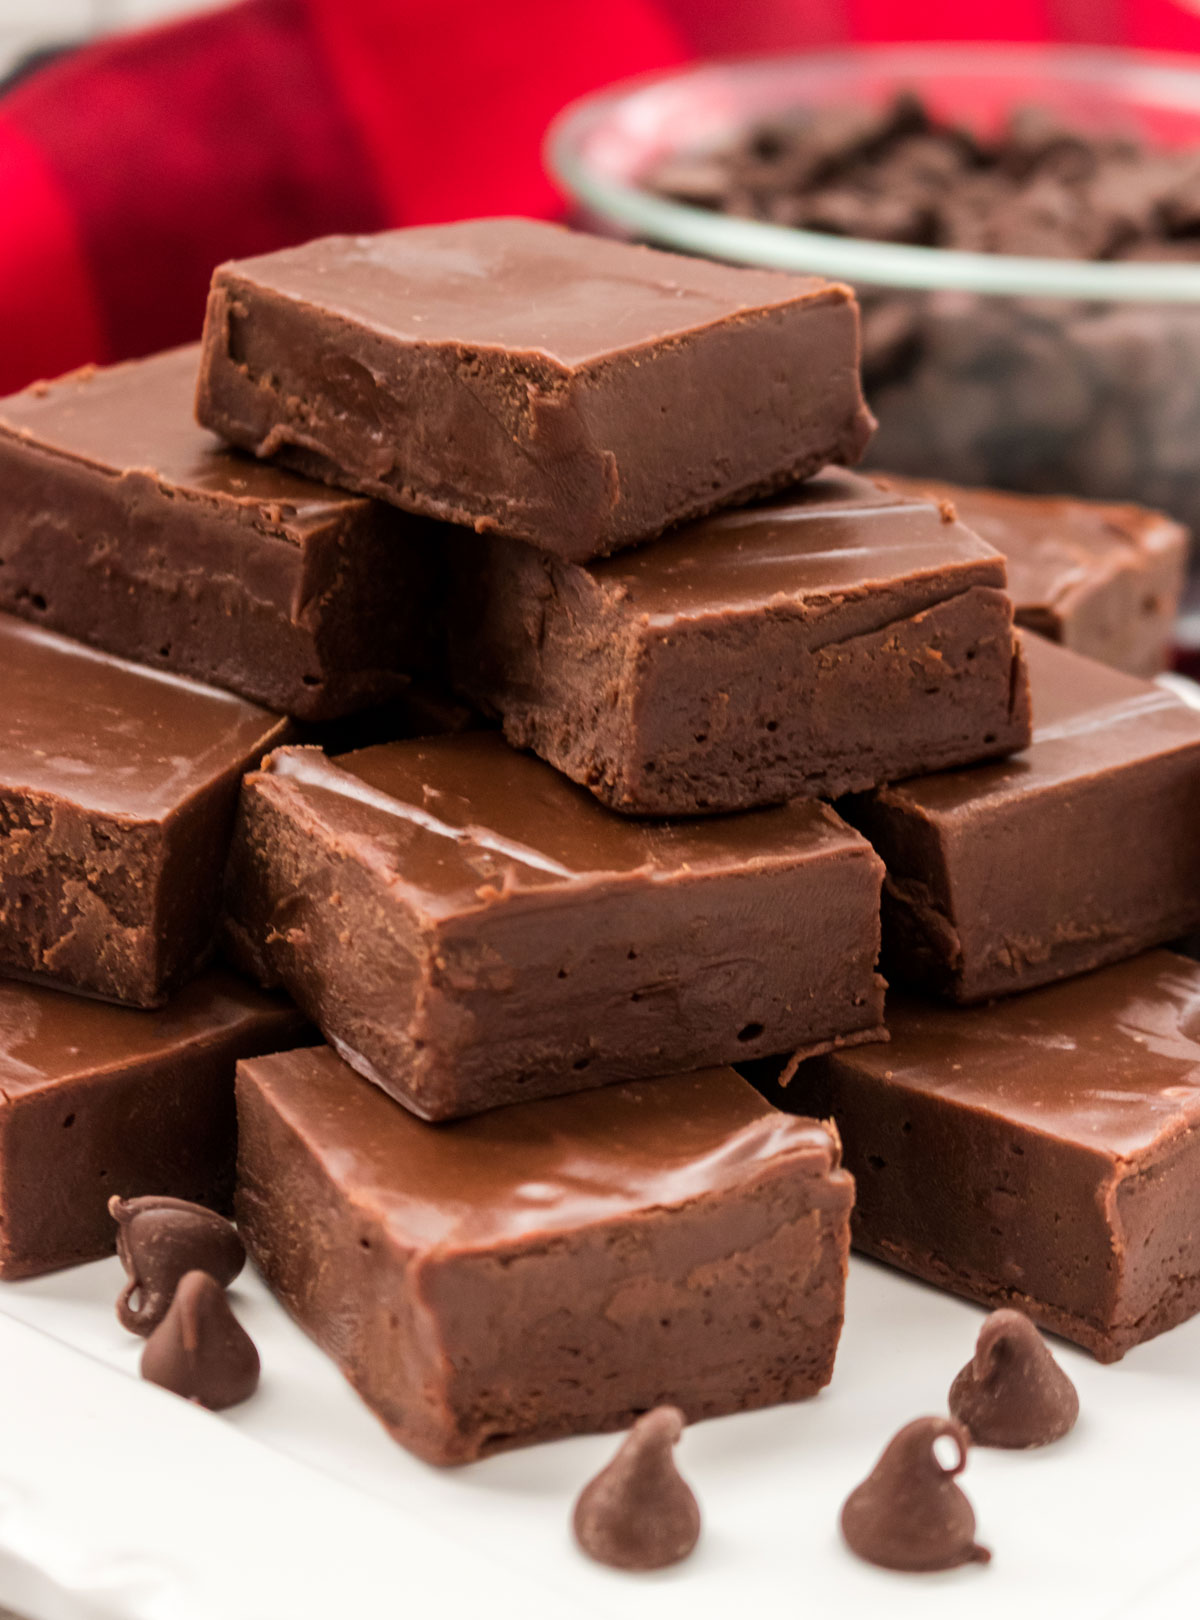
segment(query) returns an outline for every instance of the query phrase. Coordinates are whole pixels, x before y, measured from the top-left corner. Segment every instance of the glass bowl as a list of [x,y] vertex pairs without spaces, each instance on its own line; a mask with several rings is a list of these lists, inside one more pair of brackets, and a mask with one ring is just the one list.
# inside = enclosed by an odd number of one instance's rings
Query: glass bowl
[[664,159],[722,146],[757,122],[803,106],[882,106],[905,88],[914,89],[938,116],[987,134],[1017,106],[1038,105],[1080,129],[1139,134],[1153,145],[1200,147],[1200,69],[1185,59],[1069,47],[985,45],[882,46],[715,63],[626,85],[579,101],[552,125],[545,150],[550,170],[588,224],[687,252],[787,270],[818,273],[852,283],[864,304],[864,380],[881,426],[870,451],[871,464],[897,471],[1038,492],[1067,492],[1158,506],[1200,529],[1200,263],[1103,262],[984,254],[845,238],[725,215],[663,199],[641,186],[640,177]]

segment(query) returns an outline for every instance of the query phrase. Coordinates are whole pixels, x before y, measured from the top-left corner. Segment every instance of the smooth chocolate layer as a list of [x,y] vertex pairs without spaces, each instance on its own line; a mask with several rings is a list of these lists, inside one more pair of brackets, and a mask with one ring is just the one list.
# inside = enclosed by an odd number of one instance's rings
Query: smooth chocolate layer
[[119,1229],[108,1211],[109,1198],[160,1193],[222,1209],[231,1207],[235,1137],[234,1068],[237,1059],[292,1045],[304,1035],[304,1021],[294,1008],[221,971],[193,981],[157,1013],[133,1011],[31,984],[0,979],[0,1277],[30,1276],[112,1253]]
[[144,669],[0,614],[0,661],[3,701],[0,705],[0,973],[38,976],[115,1000],[148,1007],[162,1002],[172,987],[197,970],[211,949],[241,774],[287,735],[287,722],[240,698],[175,676]]
[[1158,950],[1090,975],[969,1011],[889,997],[890,1045],[827,1057],[803,1066],[787,1094],[789,1106],[834,1116],[858,1187],[854,1227],[856,1246],[936,1284],[990,1305],[1013,1305],[1107,1361],[1200,1311],[1200,1233],[1195,1218],[1200,1178],[1200,965]]
[[1036,721],[1031,748],[1007,761],[898,783],[839,807],[873,842],[888,868],[884,899],[884,966],[890,977],[965,1003],[1011,993],[1132,955],[1200,927],[1200,841],[1196,833],[1200,800],[1200,714],[1173,693],[1024,634]]
[[579,1432],[624,1428],[646,1408],[668,1401],[691,1420],[810,1396],[829,1381],[841,1326],[852,1181],[839,1167],[838,1138],[827,1126],[781,1115],[727,1068],[499,1110],[434,1130],[407,1114],[323,1048],[251,1061],[239,1066],[238,1220],[252,1255],[283,1304],[330,1355],[397,1440],[433,1463],[461,1463],[508,1447]]
[[443,1119],[507,1103],[798,1047],[809,1049],[880,1036],[883,983],[874,972],[882,864],[827,806],[805,802],[735,818],[663,825],[617,819],[545,765],[482,733],[378,746],[331,761],[315,749],[283,749],[245,780],[228,882],[228,937],[237,959],[265,983],[285,985],[348,1062],[424,1118]]
[[313,719],[342,714],[405,690],[408,670],[423,668],[429,657],[429,543],[422,522],[229,450],[194,422],[193,409],[199,348],[195,345],[104,370],[89,368],[0,402],[0,483],[5,493],[0,535],[0,607],[124,657],[215,683],[278,711]]
[[804,796],[831,796],[915,774],[1010,752],[1029,741],[1028,692],[1013,632],[1003,559],[931,501],[892,496],[858,475],[830,471],[766,504],[705,519],[638,550],[584,567],[565,563],[518,542],[456,532],[446,537],[451,579],[446,603],[452,676],[470,698],[502,715],[509,741],[531,748],[617,810],[662,815],[728,810]]
[[722,266],[519,219],[486,219],[355,237],[336,237],[217,268],[209,303],[197,409],[201,421],[235,444],[415,512],[521,537],[560,555],[583,560],[655,535],[676,522],[807,476],[827,462],[856,462],[874,425],[859,390],[857,305],[849,288],[814,278]]
[[1004,555],[1017,623],[1082,654],[1133,674],[1151,678],[1169,664],[1173,629],[1183,589],[1190,538],[1187,529],[1164,514],[1143,507],[1066,498],[1038,497],[886,474],[878,475],[887,488],[949,501],[962,521]]

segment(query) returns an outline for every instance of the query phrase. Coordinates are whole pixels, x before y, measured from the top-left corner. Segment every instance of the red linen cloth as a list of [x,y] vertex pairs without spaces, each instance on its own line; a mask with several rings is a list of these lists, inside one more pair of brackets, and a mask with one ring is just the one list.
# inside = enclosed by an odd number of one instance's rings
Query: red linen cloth
[[35,72],[0,100],[0,394],[85,361],[116,359],[188,339],[198,333],[209,272],[216,262],[331,232],[501,212],[552,214],[561,206],[540,165],[540,140],[551,117],[577,95],[624,77],[722,52],[798,48],[857,40],[952,38],[1082,41],[1178,50],[1200,50],[1200,0],[914,0],[245,0],[227,9],[79,50]]

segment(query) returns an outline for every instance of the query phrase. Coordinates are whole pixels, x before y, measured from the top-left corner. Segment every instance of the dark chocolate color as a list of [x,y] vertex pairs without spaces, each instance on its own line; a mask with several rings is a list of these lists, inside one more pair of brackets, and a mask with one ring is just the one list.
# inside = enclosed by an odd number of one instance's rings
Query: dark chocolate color
[[239,1225],[251,1255],[285,1306],[329,1354],[396,1439],[433,1463],[459,1463],[513,1446],[578,1432],[624,1429],[652,1405],[675,1404],[689,1420],[811,1396],[829,1380],[841,1324],[852,1183],[840,1170],[837,1136],[825,1126],[772,1111],[731,1069],[660,1079],[501,1109],[432,1130],[354,1074],[326,1047],[247,1062],[239,1068]]
[[287,722],[242,699],[169,674],[149,671],[0,614],[0,668],[3,672],[0,737],[0,973],[32,975],[111,999],[144,1006],[162,1004],[171,988],[196,971],[211,950],[221,885],[241,775],[287,735]]
[[429,541],[421,522],[230,450],[194,422],[193,409],[199,348],[195,345],[108,369],[87,368],[0,402],[0,486],[4,491],[4,518],[0,533],[0,607],[115,654],[223,686],[274,710],[312,719],[341,714],[400,692],[429,655]]
[[1029,1317],[1016,1310],[1000,1309],[990,1315],[980,1332],[973,1359],[962,1368],[949,1389],[950,1414],[967,1430],[974,1444],[1013,1449],[1040,1447],[1061,1438],[1072,1429],[1078,1417],[1079,1401],[1075,1386],[1057,1362]]
[[234,1146],[233,1070],[237,1058],[294,1044],[305,1036],[305,1023],[293,1007],[223,972],[212,972],[186,986],[159,1012],[139,1012],[21,982],[0,980],[0,1277],[34,1275],[112,1253],[118,1232],[108,1209],[109,1198],[135,1199],[148,1185],[218,1209],[231,1206]]
[[1017,623],[1079,653],[1135,675],[1151,678],[1169,664],[1174,623],[1182,594],[1189,544],[1188,530],[1164,514],[1141,507],[1059,497],[1043,497],[972,488],[926,479],[881,475],[886,487],[912,494],[926,493],[951,503],[962,521],[1005,556]]
[[858,386],[858,308],[848,288],[813,278],[717,265],[519,219],[490,219],[326,240],[217,268],[208,307],[197,409],[201,421],[238,445],[413,511],[518,536],[565,557],[588,558],[655,535],[671,524],[809,475],[828,461],[856,462],[874,425]]
[[[1200,531],[1200,487],[1193,450],[1200,432],[1200,325],[1191,304],[996,296],[948,289],[863,288],[863,380],[880,426],[871,448],[874,465],[917,475],[1024,491],[1085,495],[1161,508]],[[649,186],[696,205],[837,234],[973,250],[1200,263],[1200,186],[1192,141],[1168,151],[1140,149],[1125,132],[1073,130],[1038,109],[1020,109],[1012,132],[995,129],[992,106],[963,104],[964,114],[982,120],[977,138],[934,117],[907,95],[894,106],[836,105],[772,118],[726,151],[673,157],[645,177]],[[1062,83],[1061,112],[1075,113],[1076,87]]]
[[[965,1469],[969,1442],[966,1431],[951,1419],[924,1416],[908,1424],[890,1441],[870,1475],[846,1498],[841,1517],[842,1534],[850,1549],[865,1560],[889,1569],[915,1573],[944,1571],[974,1562],[987,1564],[992,1554],[975,1542],[975,1514],[955,1479]],[[959,1451],[955,1465],[945,1468],[934,1451],[934,1443],[943,1436],[952,1440]]]
[[502,1104],[795,1047],[822,1050],[849,1040],[880,1038],[883,983],[875,974],[881,866],[866,843],[825,806],[803,801],[750,815],[662,825],[616,818],[547,766],[484,732],[375,747],[331,761],[314,749],[284,749],[246,779],[228,881],[228,939],[237,959],[265,983],[285,985],[348,1062],[424,1118],[443,1119]]
[[1200,924],[1200,839],[1196,834],[1200,789],[1200,714],[1174,694],[1023,633],[1034,703],[1034,737],[1030,749],[1002,763],[938,774],[885,787],[838,807],[871,840],[889,868],[884,897],[884,970],[889,977],[966,1003],[1018,991],[1099,966],[1183,935]]
[[966,1011],[889,995],[890,1044],[817,1059],[802,1066],[787,1095],[789,1106],[836,1120],[856,1182],[855,1241],[860,1248],[934,1283],[994,1307],[1009,1304],[1107,1362],[1200,1311],[1200,1237],[1194,1215],[1200,1178],[1200,965],[1164,950],[1092,974]]
[[830,471],[764,505],[710,517],[638,550],[583,567],[552,558],[518,542],[456,533],[446,539],[452,577],[446,605],[452,676],[471,699],[501,714],[510,742],[533,749],[615,809],[649,815],[738,809],[804,795],[829,796],[1022,748],[1029,738],[1028,690],[1013,635],[1003,559],[931,501],[896,496],[853,474]]
[[139,1366],[142,1378],[212,1411],[224,1410],[247,1400],[257,1389],[260,1376],[260,1359],[255,1345],[235,1317],[221,1285],[205,1271],[195,1270],[182,1276],[166,1314],[147,1340]]
[[[1058,494],[1063,491],[1109,502],[1134,502],[1163,511],[1200,532],[1200,485],[1191,448],[1200,432],[1200,328],[1193,305],[1019,298],[951,291],[918,292],[899,289],[879,294],[873,310],[864,305],[864,378],[881,426],[871,449],[877,465],[892,472],[952,479],[962,484]],[[874,331],[883,339],[884,353],[872,353]]]
[[117,1224],[117,1253],[129,1279],[117,1301],[116,1312],[122,1326],[141,1337],[149,1335],[164,1317],[181,1278],[189,1271],[203,1270],[224,1288],[241,1272],[245,1259],[245,1246],[232,1224],[214,1211],[189,1201],[155,1195],[131,1198],[111,1197],[108,1210]]
[[[863,289],[863,383],[881,424],[871,449],[875,465],[896,471],[1024,491],[1065,492],[1158,507],[1200,530],[1200,488],[1193,449],[1200,431],[1200,326],[1192,305],[980,294],[948,289],[867,288]],[[1200,263],[1200,182],[1191,140],[1166,151],[1140,147],[1125,131],[1071,129],[1050,112],[1019,108],[1011,130],[997,129],[986,97],[961,111],[980,120],[977,136],[945,123],[906,94],[892,107],[849,105],[798,109],[746,133],[726,151],[675,155],[646,175],[647,186],[694,205],[840,235],[970,250],[1087,258]],[[1076,87],[1062,83],[1060,109],[1068,117],[1076,113]]]
[[1199,257],[1200,194],[1194,150],[1185,142],[1177,149],[1144,145],[1131,131],[1078,127],[1054,107],[1017,106],[997,129],[986,107],[978,131],[948,121],[906,89],[888,105],[797,107],[746,130],[720,150],[672,157],[647,171],[644,184],[679,201],[751,218],[844,236],[974,251],[1082,259]]
[[638,1418],[612,1461],[585,1487],[574,1506],[573,1527],[577,1543],[595,1561],[620,1569],[634,1571],[654,1570],[678,1563],[692,1552],[700,1535],[701,1517],[697,1500],[675,1465],[673,1452],[684,1428],[683,1414],[675,1407],[659,1406]]
[[413,681],[401,697],[349,716],[297,729],[297,741],[305,745],[319,746],[334,756],[382,743],[427,736],[454,735],[467,731],[493,728],[495,722],[464,701],[439,681],[419,679]]

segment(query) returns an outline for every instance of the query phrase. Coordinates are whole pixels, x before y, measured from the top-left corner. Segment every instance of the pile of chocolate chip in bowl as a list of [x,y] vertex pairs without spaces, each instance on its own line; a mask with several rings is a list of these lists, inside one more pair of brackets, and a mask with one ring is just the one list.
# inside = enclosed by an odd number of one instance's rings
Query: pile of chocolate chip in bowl
[[701,1508],[673,1462],[686,1423],[817,1395],[834,1374],[851,1245],[993,1309],[940,1414],[914,1414],[843,1508],[848,1547],[884,1567],[931,1570],[987,1561],[958,1479],[972,1445],[1040,1446],[1069,1433],[1078,1401],[1039,1328],[1110,1360],[1200,1311],[1200,1262],[1188,1218],[1200,1111],[1200,965],[1164,947],[1200,925],[1200,712],[1159,683],[1187,536],[1151,511],[916,486],[854,471],[873,430],[860,388],[858,305],[840,284],[699,262],[514,219],[325,240],[217,269],[201,345],[36,386],[0,404],[3,834],[0,838],[0,1272],[25,1277],[117,1251],[128,1275],[114,1325],[144,1337],[143,1376],[213,1410],[252,1396],[260,1364],[229,1292],[246,1258],[401,1445],[437,1465],[576,1433],[630,1431],[574,1507],[576,1539],[598,1560],[635,1570],[682,1559],[700,1536]]
[[[1018,104],[997,126],[970,129],[907,89],[877,108],[836,104],[771,116],[715,151],[677,153],[656,162],[642,178],[646,187],[670,200],[778,225],[912,247],[1086,262],[1200,265],[1200,161],[1195,145],[1174,149],[1114,107],[1100,125],[1084,122],[1087,96],[1066,97],[1073,111]],[[893,470],[1019,490],[1141,500],[1200,526],[1200,486],[1192,450],[1200,425],[1200,294],[1190,303],[1077,295],[1040,296],[948,290],[933,282],[927,290],[863,285],[864,379],[880,425],[871,463]]]

